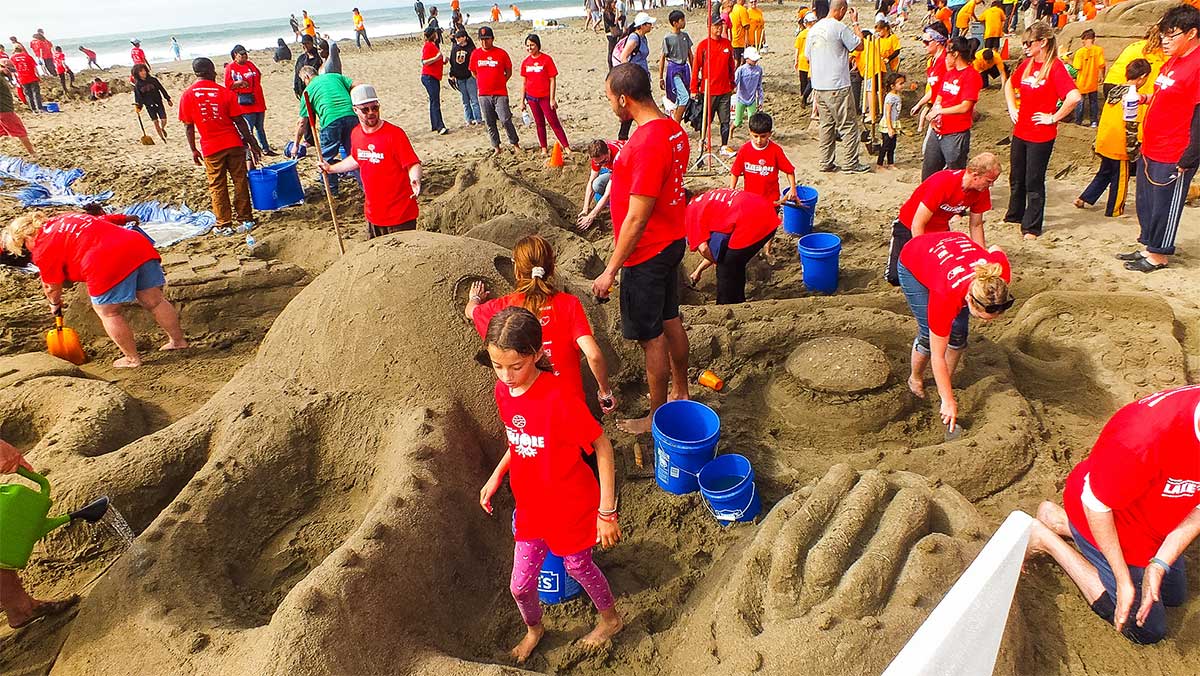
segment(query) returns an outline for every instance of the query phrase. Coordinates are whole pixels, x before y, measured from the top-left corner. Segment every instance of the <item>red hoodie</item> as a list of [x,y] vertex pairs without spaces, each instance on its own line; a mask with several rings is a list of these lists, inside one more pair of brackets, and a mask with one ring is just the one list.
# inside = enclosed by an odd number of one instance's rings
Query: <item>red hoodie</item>
[[734,65],[731,42],[724,38],[708,38],[698,44],[695,51],[691,85],[691,90],[697,94],[703,94],[703,88],[701,84],[701,76],[708,83],[710,96],[717,96],[732,92],[734,88]]

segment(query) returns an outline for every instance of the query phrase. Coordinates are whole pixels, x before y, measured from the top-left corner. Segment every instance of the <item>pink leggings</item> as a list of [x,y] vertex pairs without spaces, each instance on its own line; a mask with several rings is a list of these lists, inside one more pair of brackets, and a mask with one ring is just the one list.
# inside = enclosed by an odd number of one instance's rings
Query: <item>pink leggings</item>
[[535,97],[527,96],[526,100],[531,109],[535,121],[540,148],[547,148],[547,142],[546,125],[547,119],[558,140],[565,149],[570,147],[565,134],[555,110],[550,107],[550,97]]
[[[514,562],[510,588],[526,626],[534,626],[540,624],[543,615],[536,586],[541,566],[549,551],[545,541],[539,540],[515,542]],[[616,604],[606,578],[594,562],[590,548],[564,557],[564,565],[569,575],[581,584],[598,610],[602,612],[611,608]]]

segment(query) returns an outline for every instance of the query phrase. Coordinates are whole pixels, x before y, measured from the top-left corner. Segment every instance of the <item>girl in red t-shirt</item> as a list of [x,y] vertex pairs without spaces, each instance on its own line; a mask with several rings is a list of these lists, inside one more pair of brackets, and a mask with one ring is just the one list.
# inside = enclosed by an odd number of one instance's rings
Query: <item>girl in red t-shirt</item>
[[536,34],[529,34],[525,42],[529,55],[522,63],[520,71],[523,78],[523,92],[521,100],[521,112],[523,113],[528,105],[535,121],[540,148],[543,156],[547,155],[547,141],[546,126],[548,122],[563,149],[564,155],[570,155],[570,146],[557,114],[557,69],[551,57],[541,51],[540,37]]
[[[592,549],[597,543],[607,548],[619,542],[621,534],[618,522],[613,447],[580,398],[565,390],[565,382],[547,373],[552,369],[542,349],[542,328],[538,319],[524,307],[505,307],[490,320],[485,340],[486,349],[476,359],[492,367],[498,378],[494,393],[509,447],[480,493],[480,506],[491,515],[491,500],[507,473],[516,503],[513,525],[516,543],[510,587],[528,631],[511,653],[519,664],[525,662],[544,634],[537,585],[540,569],[548,551],[563,557],[566,570],[584,588],[601,614],[597,626],[582,641],[589,646],[600,646],[624,626],[607,580],[592,559]],[[599,473],[599,485],[579,450],[595,451]]]
[[1073,79],[1057,56],[1055,32],[1045,21],[1037,21],[1023,34],[1023,43],[1027,58],[1015,68],[1011,76],[1003,85],[1008,108],[1014,127],[1010,150],[1010,200],[1004,222],[1019,223],[1025,239],[1033,240],[1042,234],[1046,194],[1045,182],[1047,169],[1056,136],[1058,121],[1070,117],[1081,98]]
[[579,363],[581,351],[586,358],[598,386],[597,397],[603,412],[608,413],[615,409],[616,401],[609,383],[606,360],[595,339],[581,303],[576,296],[556,289],[552,282],[555,270],[555,254],[549,242],[539,235],[531,235],[519,240],[513,250],[514,269],[517,279],[517,287],[513,293],[485,302],[487,291],[482,281],[472,284],[465,314],[483,338],[493,316],[505,307],[522,306],[541,319],[544,339],[542,348],[553,367],[555,375],[564,379],[569,389],[584,397],[583,384]]

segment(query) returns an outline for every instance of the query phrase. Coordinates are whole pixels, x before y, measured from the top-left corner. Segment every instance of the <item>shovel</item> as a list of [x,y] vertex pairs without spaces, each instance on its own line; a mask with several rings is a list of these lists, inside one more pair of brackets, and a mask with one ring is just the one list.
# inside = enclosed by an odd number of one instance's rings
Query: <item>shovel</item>
[[70,362],[77,365],[85,363],[87,359],[82,348],[77,334],[73,329],[65,327],[61,309],[55,311],[55,327],[47,332],[46,337],[47,351],[53,356]]
[[146,134],[143,122],[140,113],[140,108],[135,108],[142,134],[140,141],[141,145],[154,145],[153,139]]

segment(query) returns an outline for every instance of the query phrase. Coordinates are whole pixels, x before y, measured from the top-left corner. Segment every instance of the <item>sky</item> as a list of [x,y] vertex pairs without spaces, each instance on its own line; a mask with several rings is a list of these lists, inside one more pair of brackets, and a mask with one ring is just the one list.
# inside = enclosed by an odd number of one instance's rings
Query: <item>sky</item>
[[402,5],[404,0],[376,2],[368,0],[258,0],[248,3],[243,0],[37,0],[33,2],[13,2],[8,2],[0,14],[0,30],[5,38],[14,34],[25,43],[37,28],[42,28],[52,42],[62,39],[128,33],[132,35],[152,30],[256,20],[276,17],[285,22],[288,15],[306,9],[315,14],[348,11],[355,5],[363,8]]

